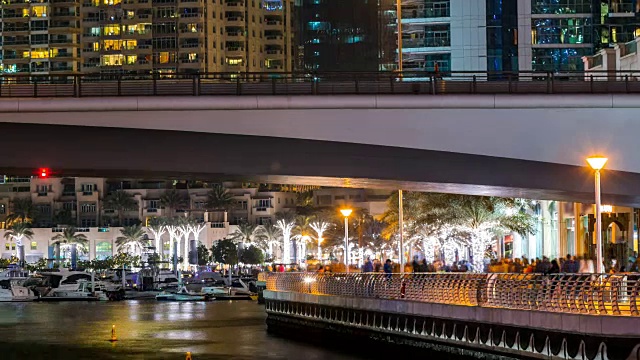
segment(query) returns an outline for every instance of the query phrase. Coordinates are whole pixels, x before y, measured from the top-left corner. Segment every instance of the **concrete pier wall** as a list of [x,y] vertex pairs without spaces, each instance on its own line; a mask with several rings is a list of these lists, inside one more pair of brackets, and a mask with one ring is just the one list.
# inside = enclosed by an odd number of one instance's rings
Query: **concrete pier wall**
[[637,325],[638,319],[631,317],[572,314],[561,314],[550,312],[498,309],[482,307],[423,303],[402,300],[371,299],[265,290],[264,293],[269,329],[283,327],[300,331],[322,329],[329,332],[337,331],[348,337],[372,339],[415,348],[427,348],[470,356],[477,352],[488,358],[510,357],[540,359],[618,359],[625,360],[640,359],[640,329]]

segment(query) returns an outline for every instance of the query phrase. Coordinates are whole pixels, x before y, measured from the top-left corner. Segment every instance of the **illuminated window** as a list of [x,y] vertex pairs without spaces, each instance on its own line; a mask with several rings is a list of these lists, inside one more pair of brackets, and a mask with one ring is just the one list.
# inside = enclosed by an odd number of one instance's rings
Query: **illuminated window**
[[187,32],[198,32],[198,25],[194,23],[190,23],[192,24],[187,24],[186,27]]
[[102,2],[106,5],[116,5],[121,3],[121,0],[105,0]]
[[29,9],[22,9],[22,17],[29,17],[30,15]]
[[135,64],[136,64],[137,60],[137,55],[130,55],[126,56],[126,64],[130,65]]
[[10,244],[9,243],[5,243],[5,250],[8,250],[6,251],[10,250]]
[[32,6],[31,9],[31,16],[34,17],[46,17],[47,15],[47,6]]
[[99,6],[101,2],[100,0],[91,0],[91,5],[94,6]]
[[120,35],[120,29],[119,25],[108,25],[103,27],[103,35]]
[[113,55],[105,55],[101,56],[101,65],[104,66],[120,66],[122,65],[124,60],[124,56],[121,54],[117,54]]
[[122,46],[122,41],[120,40],[104,40],[103,43],[103,49],[107,51],[117,51],[121,50]]
[[169,52],[160,52],[158,58],[158,63],[163,64],[169,63]]
[[104,241],[103,242],[99,242],[96,246],[96,258],[100,260],[103,260],[113,255],[112,251],[112,247],[111,243]]
[[56,56],[58,52],[56,48],[51,50],[47,49],[38,49],[36,50],[32,50],[31,52],[27,51],[23,52],[23,57],[27,58],[30,57],[33,59],[45,59],[50,57]]
[[135,50],[137,47],[137,40],[123,40],[122,45],[126,50]]
[[193,61],[197,60],[198,54],[196,53],[189,53],[188,55],[188,59],[191,61]]
[[100,36],[100,28],[98,27],[92,27],[90,31],[90,34],[93,36]]
[[242,65],[243,63],[243,59],[241,58],[226,58],[226,63],[230,65]]
[[92,45],[93,51],[97,51],[96,52],[100,50],[100,44],[99,42],[96,42],[92,43]]
[[129,19],[134,19],[135,15],[135,11],[131,10],[127,10],[126,13],[126,18]]
[[33,241],[31,243],[31,250],[37,250],[37,242]]

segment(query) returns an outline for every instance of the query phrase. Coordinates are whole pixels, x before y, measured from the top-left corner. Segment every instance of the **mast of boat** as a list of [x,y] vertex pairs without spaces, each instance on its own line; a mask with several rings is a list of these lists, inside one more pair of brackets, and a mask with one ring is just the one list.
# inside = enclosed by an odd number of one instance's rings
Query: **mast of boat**
[[91,275],[91,287],[92,293],[96,294],[95,293],[95,272],[96,271],[92,270]]
[[126,289],[126,279],[125,266],[123,263],[122,268],[122,286],[123,290]]

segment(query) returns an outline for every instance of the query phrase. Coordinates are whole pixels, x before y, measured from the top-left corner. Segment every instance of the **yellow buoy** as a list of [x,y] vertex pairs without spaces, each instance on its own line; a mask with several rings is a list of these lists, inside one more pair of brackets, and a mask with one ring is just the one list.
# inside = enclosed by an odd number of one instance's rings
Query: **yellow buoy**
[[187,352],[186,355],[186,360],[192,360],[192,357],[191,352]]
[[113,342],[117,341],[115,325],[112,325],[111,333],[111,337],[110,341]]

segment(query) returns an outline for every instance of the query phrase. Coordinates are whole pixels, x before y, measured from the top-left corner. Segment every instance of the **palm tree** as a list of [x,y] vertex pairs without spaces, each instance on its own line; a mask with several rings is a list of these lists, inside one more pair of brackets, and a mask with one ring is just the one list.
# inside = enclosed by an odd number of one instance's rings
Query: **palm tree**
[[124,219],[124,212],[128,210],[134,210],[138,208],[138,203],[131,194],[123,190],[117,190],[109,194],[105,199],[105,206],[116,211],[118,215],[118,225],[123,227]]
[[71,226],[64,228],[63,232],[56,235],[50,240],[55,244],[57,252],[56,258],[59,260],[60,252],[60,248],[65,247],[71,247],[71,263],[73,268],[77,262],[77,253],[79,249],[82,254],[87,250],[87,246],[89,241],[85,235],[76,233],[76,228]]
[[493,197],[469,196],[462,195],[452,199],[452,203],[458,216],[456,224],[470,233],[470,242],[475,272],[482,271],[486,248],[491,245],[495,235],[501,235],[505,232],[514,232],[524,236],[535,233],[535,226],[534,217],[527,213],[523,207],[522,203],[513,199]]
[[118,251],[122,253],[128,253],[129,248],[133,250],[134,254],[140,253],[144,247],[148,245],[148,241],[145,235],[146,235],[141,225],[125,226],[120,231],[122,235],[116,238],[116,244],[118,247]]
[[156,252],[161,260],[164,249],[163,244],[161,240],[162,236],[167,231],[166,222],[166,218],[154,217],[149,220],[147,225],[147,229],[154,235]]
[[282,261],[285,263],[290,263],[290,239],[291,241],[292,230],[296,224],[295,219],[295,213],[291,212],[285,212],[283,213],[276,213],[276,227],[279,228],[282,234],[283,242],[283,257]]
[[315,216],[313,220],[309,225],[316,233],[317,245],[317,260],[320,261],[322,260],[322,253],[321,244],[323,237],[324,232],[329,229],[332,224],[330,222],[319,216]]
[[6,220],[8,224],[15,222],[33,222],[38,213],[37,209],[32,202],[30,198],[17,198],[12,200],[11,209],[11,213],[7,216]]
[[295,225],[292,231],[292,238],[294,241],[294,247],[295,251],[294,258],[296,263],[300,261],[305,257],[306,253],[306,245],[308,241],[312,239],[313,228],[311,226],[311,217],[304,215],[297,215],[295,218]]
[[222,211],[227,212],[232,205],[234,201],[233,196],[222,184],[214,184],[211,189],[207,194],[206,209],[209,211]]
[[234,233],[230,234],[230,238],[237,241],[241,242],[243,249],[247,243],[253,243],[254,241],[261,240],[263,237],[262,233],[258,230],[258,226],[247,222],[240,222],[238,226]]
[[273,244],[277,244],[279,240],[282,235],[282,231],[276,226],[270,223],[261,226],[259,230],[262,236],[261,239],[267,243],[265,247],[270,258],[273,258]]
[[7,239],[11,239],[15,240],[18,252],[17,256],[21,265],[24,263],[24,245],[21,240],[25,238],[31,240],[34,235],[29,222],[23,221],[13,222],[3,236]]
[[160,198],[160,202],[163,207],[169,208],[169,212],[168,216],[170,217],[175,216],[176,210],[180,210],[186,208],[188,204],[187,203],[187,199],[179,192],[175,189],[171,189],[164,192],[164,193]]

